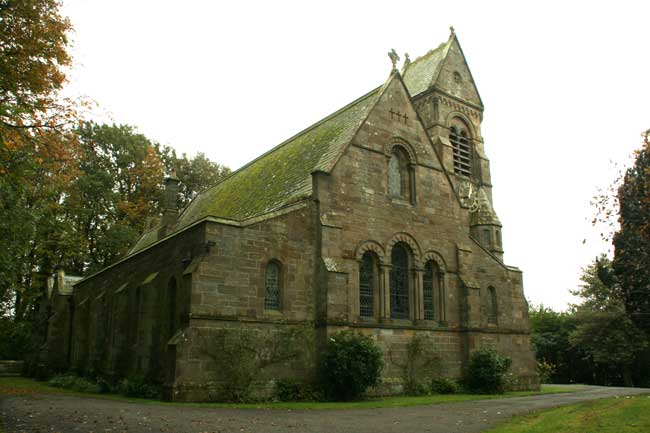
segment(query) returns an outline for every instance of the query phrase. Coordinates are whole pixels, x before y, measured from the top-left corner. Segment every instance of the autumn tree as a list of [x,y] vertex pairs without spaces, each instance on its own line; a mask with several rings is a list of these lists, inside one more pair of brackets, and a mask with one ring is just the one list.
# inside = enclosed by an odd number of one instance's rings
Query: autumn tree
[[49,0],[0,0],[0,235],[4,243],[0,253],[0,299],[3,303],[3,313],[12,312],[16,320],[24,318],[26,313],[33,310],[33,301],[43,294],[45,287],[44,276],[52,271],[58,255],[65,254],[65,242],[58,245],[64,232],[59,230],[62,221],[61,202],[65,195],[64,188],[75,173],[76,148],[74,135],[70,134],[69,125],[75,121],[74,105],[60,97],[58,92],[65,82],[65,69],[71,62],[67,49],[70,22],[59,14],[60,2]]
[[77,178],[70,187],[70,194],[66,201],[67,217],[78,242],[85,250],[65,263],[66,268],[80,274],[100,269],[123,257],[144,230],[154,225],[159,218],[162,208],[163,192],[162,187],[164,176],[174,170],[181,183],[178,206],[183,207],[200,191],[212,185],[229,172],[228,168],[211,161],[200,152],[195,158],[188,158],[185,154],[179,159],[172,148],[161,146],[129,125],[104,125],[85,121],[77,130],[80,143],[79,169],[82,175]]
[[60,2],[55,0],[0,0],[0,121],[4,127],[12,128],[46,125],[48,120],[54,120],[47,115],[57,116],[59,113],[52,111],[59,103],[57,91],[61,89],[65,80],[64,67],[69,66],[72,61],[68,52],[68,33],[71,29],[70,21],[59,14]]

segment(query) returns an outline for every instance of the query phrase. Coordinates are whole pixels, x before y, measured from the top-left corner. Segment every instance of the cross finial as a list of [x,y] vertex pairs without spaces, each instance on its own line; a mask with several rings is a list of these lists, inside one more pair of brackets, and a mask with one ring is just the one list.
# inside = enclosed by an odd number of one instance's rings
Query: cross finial
[[388,54],[389,58],[391,59],[392,65],[392,69],[395,70],[396,70],[396,65],[397,63],[400,59],[399,55],[396,53],[395,49],[391,49],[390,53],[389,51]]
[[452,26],[449,27],[449,28],[452,35],[456,34],[455,33],[455,28]]

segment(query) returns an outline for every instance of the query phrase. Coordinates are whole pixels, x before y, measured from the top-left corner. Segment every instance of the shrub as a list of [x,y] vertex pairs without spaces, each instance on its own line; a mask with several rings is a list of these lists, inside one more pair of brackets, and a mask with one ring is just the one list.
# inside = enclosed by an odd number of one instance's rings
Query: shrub
[[121,380],[116,388],[118,392],[128,397],[132,397],[154,399],[160,399],[161,395],[161,391],[160,387],[147,381],[143,375],[132,375]]
[[431,392],[435,394],[454,394],[458,392],[459,388],[458,383],[452,379],[444,378],[434,379],[431,382]]
[[48,385],[55,387],[73,390],[78,392],[99,393],[103,391],[101,387],[96,383],[88,379],[71,374],[65,374],[61,375],[57,375],[53,377],[48,381]]
[[465,377],[465,384],[470,392],[487,394],[504,393],[508,380],[507,373],[511,365],[511,359],[500,355],[493,349],[485,347],[476,351],[471,354],[469,363]]
[[317,401],[321,399],[317,391],[308,383],[293,379],[281,379],[276,381],[273,395],[273,399],[277,401],[289,402],[294,401]]
[[544,359],[537,361],[537,367],[541,383],[549,383],[550,379],[556,371],[556,366]]
[[319,366],[319,378],[324,393],[327,398],[341,400],[350,400],[359,398],[366,392],[367,388],[378,384],[383,366],[383,359],[381,350],[370,337],[349,331],[342,331],[329,339]]

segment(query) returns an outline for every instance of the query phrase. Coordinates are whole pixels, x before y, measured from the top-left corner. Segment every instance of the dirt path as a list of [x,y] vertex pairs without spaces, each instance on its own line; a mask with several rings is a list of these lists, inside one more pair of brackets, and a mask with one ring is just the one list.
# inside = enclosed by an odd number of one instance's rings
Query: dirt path
[[134,403],[59,395],[43,395],[6,397],[0,400],[0,414],[6,433],[21,432],[99,433],[116,432],[189,432],[251,433],[310,432],[336,433],[365,432],[371,433],[394,432],[416,433],[421,432],[452,433],[480,432],[511,416],[534,410],[602,398],[650,393],[650,389],[588,387],[575,393],[557,394],[466,402],[415,407],[355,410],[294,410],[222,409]]

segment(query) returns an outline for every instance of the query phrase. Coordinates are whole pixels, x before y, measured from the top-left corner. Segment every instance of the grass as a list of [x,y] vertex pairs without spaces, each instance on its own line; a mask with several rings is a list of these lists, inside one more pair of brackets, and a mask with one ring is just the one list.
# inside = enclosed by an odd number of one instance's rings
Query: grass
[[331,409],[358,409],[381,408],[417,406],[478,400],[505,398],[558,393],[575,392],[576,388],[572,389],[543,385],[541,391],[537,392],[533,391],[511,392],[499,395],[454,394],[448,395],[406,396],[384,397],[352,402],[272,402],[237,404],[227,403],[172,403],[136,398],[130,398],[113,394],[106,394],[84,393],[48,386],[46,382],[41,382],[21,377],[2,377],[0,381],[0,397],[10,395],[28,395],[37,393],[46,394],[59,394],[98,398],[147,404],[209,407],[216,408],[243,408],[295,410],[302,409],[316,410]]
[[545,410],[528,415],[515,417],[510,421],[486,432],[487,433],[608,433],[633,433],[650,432],[650,395],[641,395],[641,396],[613,398],[580,403],[549,410]]

